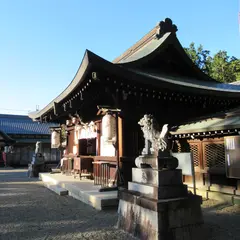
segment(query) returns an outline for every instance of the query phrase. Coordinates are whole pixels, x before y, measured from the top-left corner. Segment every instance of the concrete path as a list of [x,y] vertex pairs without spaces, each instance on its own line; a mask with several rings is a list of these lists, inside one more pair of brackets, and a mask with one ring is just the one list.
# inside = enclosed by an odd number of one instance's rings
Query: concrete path
[[[123,232],[118,230],[114,227],[117,221],[117,211],[99,211],[69,196],[60,196],[51,191],[43,186],[42,182],[36,180],[28,179],[26,173],[26,169],[22,170],[0,170],[0,240],[25,240],[29,239],[36,240],[48,240],[52,239],[57,240],[69,239],[96,240],[94,239],[109,240],[119,239],[126,240],[131,240],[135,239]],[[208,200],[203,202],[203,208],[205,223],[203,231],[207,233],[207,239],[230,240],[240,240],[240,205],[231,206],[215,201]]]

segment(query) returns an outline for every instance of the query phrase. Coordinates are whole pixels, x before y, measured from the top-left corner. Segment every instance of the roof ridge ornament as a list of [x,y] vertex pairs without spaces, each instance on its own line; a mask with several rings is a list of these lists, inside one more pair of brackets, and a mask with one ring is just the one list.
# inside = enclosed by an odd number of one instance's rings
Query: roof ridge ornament
[[156,34],[156,38],[159,39],[166,33],[170,32],[172,33],[176,33],[178,30],[177,26],[174,24],[173,24],[171,19],[170,18],[166,18],[165,21],[160,21],[158,24],[159,28],[157,28]]

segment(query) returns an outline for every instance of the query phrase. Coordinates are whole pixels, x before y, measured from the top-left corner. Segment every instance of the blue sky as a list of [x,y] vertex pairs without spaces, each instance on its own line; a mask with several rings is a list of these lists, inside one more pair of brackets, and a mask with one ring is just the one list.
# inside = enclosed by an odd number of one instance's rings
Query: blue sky
[[42,108],[66,88],[74,76],[80,64],[86,48],[110,61],[122,53],[149,31],[161,20],[169,16],[178,27],[177,35],[183,46],[188,46],[192,41],[198,44],[203,44],[204,48],[210,50],[212,54],[220,50],[226,50],[229,54],[240,58],[240,36],[238,22],[239,0],[204,0],[200,1],[186,0],[147,0],[123,0],[119,1],[108,0],[5,0],[0,0],[0,21],[1,25],[0,52],[0,81],[1,85],[0,104],[0,113],[27,114],[27,110],[34,111],[38,105]]

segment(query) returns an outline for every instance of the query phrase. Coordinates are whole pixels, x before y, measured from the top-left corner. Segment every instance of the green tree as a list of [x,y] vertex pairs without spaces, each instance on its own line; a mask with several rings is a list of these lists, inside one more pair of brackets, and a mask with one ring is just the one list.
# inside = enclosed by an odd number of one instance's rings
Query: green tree
[[221,82],[227,83],[232,82],[236,80],[236,77],[231,66],[231,61],[229,56],[228,56],[226,51],[220,51],[214,55],[213,60],[211,66],[211,77]]
[[236,77],[236,81],[240,81],[240,59],[235,58],[237,57],[232,57],[230,60],[230,66]]
[[227,52],[225,51],[220,51],[217,53],[212,57],[211,58],[210,51],[206,50],[204,50],[202,44],[201,46],[200,44],[198,48],[196,48],[194,43],[191,43],[189,47],[184,49],[186,52],[192,60],[202,71],[220,82],[228,83],[240,80],[240,59],[233,57],[228,56]]
[[185,48],[185,50],[191,59],[204,73],[209,74],[210,74],[211,68],[210,70],[211,64],[212,59],[210,55],[210,51],[206,50],[204,50],[202,45],[198,45],[200,46],[197,48],[195,47],[195,43],[192,42],[189,47],[190,48]]

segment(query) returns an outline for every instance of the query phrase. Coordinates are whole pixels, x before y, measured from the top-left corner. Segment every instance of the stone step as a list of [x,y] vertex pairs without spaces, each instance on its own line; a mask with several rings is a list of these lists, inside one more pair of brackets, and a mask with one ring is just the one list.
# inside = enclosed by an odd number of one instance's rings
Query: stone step
[[57,173],[61,173],[61,170],[59,169],[52,169],[52,174]]
[[128,182],[128,190],[133,191],[139,193],[144,196],[155,199],[168,199],[173,198],[184,197],[188,195],[187,185],[182,184],[176,185],[169,185],[161,186],[157,187],[153,185],[149,185],[133,182]]
[[118,204],[117,191],[101,192],[94,190],[89,189],[89,190],[82,189],[77,186],[72,185],[74,184],[69,183],[65,183],[63,186],[69,191],[69,196],[71,196],[76,199],[77,199],[99,210],[102,210],[107,208],[116,207]]
[[49,189],[61,196],[65,196],[68,195],[68,190],[65,189],[58,185],[57,185],[46,183],[43,184]]
[[144,184],[149,184],[157,186],[166,185],[179,185],[183,183],[182,178],[182,171],[181,169],[169,170],[155,170],[151,168],[132,168],[132,181]]
[[85,179],[79,180],[74,179],[73,176],[68,176],[56,173],[57,174],[44,173],[40,173],[40,178],[43,182],[45,186],[49,188],[50,187],[56,185],[68,191],[68,195],[89,205],[99,210],[102,210],[111,208],[115,208],[118,206],[118,202],[117,191],[99,192],[100,186],[98,186],[94,185],[93,181]]
[[44,185],[46,183],[54,185],[58,185],[59,181],[58,181],[51,175],[55,175],[50,173],[46,174],[47,173],[39,173],[39,178],[42,182],[43,180]]
[[221,193],[234,194],[235,192],[235,187],[227,186],[222,186],[214,184],[212,184],[209,189],[210,191],[221,192]]
[[231,194],[227,194],[218,192],[207,191],[207,197],[208,199],[212,199],[217,200],[223,202],[227,202],[231,204],[233,203],[233,197],[235,197]]

